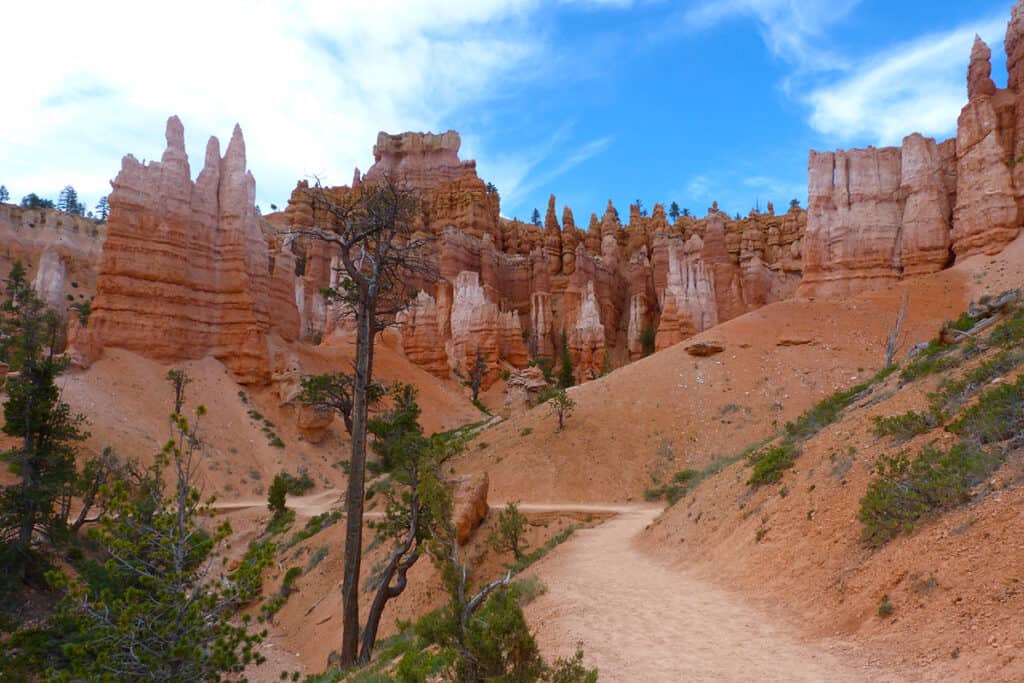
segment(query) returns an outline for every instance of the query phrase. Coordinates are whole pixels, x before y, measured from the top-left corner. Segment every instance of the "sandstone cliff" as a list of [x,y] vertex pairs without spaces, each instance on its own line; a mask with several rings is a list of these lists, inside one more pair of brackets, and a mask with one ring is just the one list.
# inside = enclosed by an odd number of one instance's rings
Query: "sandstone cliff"
[[265,235],[254,205],[255,181],[246,168],[245,143],[237,125],[223,158],[216,138],[209,139],[203,167],[193,183],[184,144],[184,130],[177,117],[169,118],[166,133],[167,147],[160,162],[141,163],[130,155],[125,157],[109,198],[111,211],[97,277],[96,296],[88,328],[97,345],[125,348],[158,360],[192,359],[210,355],[220,358],[242,383],[268,382],[272,365],[268,337],[272,332],[287,341],[297,338],[300,323],[294,301],[294,263],[289,251],[280,249]]
[[967,70],[967,102],[958,118],[956,138],[940,143],[917,134],[905,138],[901,147],[859,149],[822,153],[811,151],[808,164],[809,210],[800,296],[843,296],[875,288],[911,276],[933,272],[974,254],[995,254],[1018,236],[1024,217],[1024,97],[1024,2],[1015,4],[1005,39],[1009,77],[1008,88],[999,90],[991,78],[991,50],[979,36],[974,41]]
[[62,315],[72,303],[82,304],[90,301],[95,291],[97,269],[106,234],[106,225],[95,220],[50,209],[31,209],[8,204],[0,204],[0,276],[5,277],[11,265],[18,260],[23,262],[36,288],[51,307]]

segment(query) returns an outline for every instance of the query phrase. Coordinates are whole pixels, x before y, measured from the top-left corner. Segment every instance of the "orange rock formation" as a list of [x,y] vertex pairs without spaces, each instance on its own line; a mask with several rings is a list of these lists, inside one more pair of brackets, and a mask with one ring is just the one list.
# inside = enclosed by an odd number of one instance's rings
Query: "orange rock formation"
[[937,271],[960,259],[977,254],[996,254],[1019,234],[1024,216],[1024,165],[1017,162],[1024,157],[1024,129],[1017,123],[1024,115],[1024,3],[1016,3],[1005,38],[1009,76],[1008,88],[999,90],[991,78],[991,51],[980,37],[975,38],[967,71],[967,103],[959,116],[956,138],[940,143],[917,134],[905,137],[902,147],[872,148],[822,153],[811,151],[808,165],[809,209],[800,295],[807,296],[843,296],[871,289],[906,277]]
[[184,130],[177,117],[169,118],[166,131],[167,147],[160,162],[140,163],[131,154],[125,157],[109,198],[111,210],[97,279],[96,296],[88,327],[95,344],[125,348],[158,360],[192,359],[212,355],[223,361],[241,383],[263,383],[269,380],[271,365],[268,337],[272,332],[289,341],[299,334],[299,318],[294,303],[294,263],[289,251],[279,249],[264,233],[254,206],[255,181],[246,168],[244,139],[237,125],[223,159],[216,138],[209,139],[203,169],[193,183],[184,144]]
[[[563,341],[568,346],[577,377],[583,381],[645,353],[641,336],[657,332],[659,348],[672,344],[717,323],[792,294],[799,279],[804,212],[796,208],[784,216],[754,213],[747,219],[732,221],[714,207],[707,219],[682,219],[672,226],[659,204],[648,218],[632,206],[628,225],[623,226],[610,200],[602,218],[592,217],[589,231],[578,231],[571,208],[563,207],[559,224],[556,197],[550,196],[543,228],[499,217],[499,194],[476,176],[475,163],[458,159],[459,135],[451,131],[441,135],[407,133],[395,136],[381,133],[374,149],[376,163],[358,182],[377,182],[387,176],[415,190],[421,201],[420,228],[434,238],[434,253],[442,279],[421,292],[401,318],[403,346],[408,357],[437,376],[466,376],[479,350],[489,363],[484,389],[496,380],[504,364],[523,368],[531,356],[558,357]],[[330,281],[331,252],[318,244],[299,245],[306,268],[300,295],[304,334],[312,339],[331,331],[331,325],[316,292]],[[307,228],[315,223],[307,184],[301,181],[292,195],[286,215],[289,225]],[[349,189],[341,187],[326,190],[340,197]]]

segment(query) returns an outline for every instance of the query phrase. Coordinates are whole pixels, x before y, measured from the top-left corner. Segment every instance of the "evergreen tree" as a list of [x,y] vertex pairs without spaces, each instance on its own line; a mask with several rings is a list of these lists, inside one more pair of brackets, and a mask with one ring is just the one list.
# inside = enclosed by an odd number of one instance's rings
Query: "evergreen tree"
[[62,649],[67,661],[60,671],[58,680],[123,681],[234,681],[249,663],[263,661],[254,648],[265,634],[248,633],[245,616],[238,625],[231,617],[244,599],[230,582],[215,581],[211,575],[217,545],[231,533],[228,521],[208,532],[198,521],[213,514],[208,502],[203,502],[194,482],[202,447],[197,426],[206,409],[199,405],[192,423],[176,412],[172,417],[173,435],[136,487],[116,482],[110,495],[110,514],[103,519],[92,538],[106,561],[83,574],[82,583],[72,582],[53,572],[49,577],[56,587],[66,590],[58,622],[73,625],[74,637]]
[[500,513],[497,522],[487,539],[490,546],[497,552],[511,552],[517,562],[522,559],[524,550],[528,545],[523,537],[528,521],[526,517],[518,508],[518,502],[510,501]]
[[79,202],[77,192],[71,185],[66,185],[60,193],[57,204],[57,209],[64,212],[76,214],[82,212],[82,206]]
[[541,218],[539,210],[536,207],[533,211],[531,218],[531,223],[536,226],[541,226]]
[[0,457],[18,478],[18,482],[0,489],[0,561],[4,573],[24,581],[33,567],[33,542],[40,534],[51,540],[59,539],[67,524],[55,505],[75,481],[75,442],[87,437],[82,430],[84,418],[71,412],[70,407],[61,400],[56,378],[66,366],[66,361],[57,354],[62,326],[59,317],[40,300],[26,279],[25,269],[20,261],[15,263],[6,283],[6,299],[0,307],[0,360],[8,363],[14,372],[6,380],[7,399],[4,405],[4,433],[19,440],[18,445],[0,453]]
[[682,210],[682,216],[687,217],[691,215],[690,211],[687,207]]
[[668,213],[674,222],[678,219],[681,214],[680,207],[676,201],[671,201],[670,208]]
[[572,360],[568,346],[566,333],[563,328],[561,340],[561,349],[559,377],[559,386],[564,389],[574,385],[575,381],[572,364]]
[[564,422],[572,413],[576,405],[575,401],[569,397],[565,389],[558,389],[552,397],[548,401],[549,408],[553,414],[557,415],[559,424],[557,431],[561,432],[564,428]]
[[45,208],[53,209],[55,206],[52,200],[39,197],[36,193],[30,193],[22,198],[20,204],[22,207],[29,208]]
[[475,354],[474,363],[470,370],[469,386],[472,392],[472,402],[477,403],[479,394],[483,381],[486,377],[488,368],[485,355],[478,347]]
[[100,199],[95,207],[96,216],[100,222],[105,222],[109,215],[110,210],[108,197],[105,196],[100,198]]
[[440,465],[452,452],[453,447],[443,440],[425,438],[417,420],[420,413],[414,388],[408,384],[393,388],[394,408],[386,414],[370,421],[369,429],[376,438],[373,447],[386,465],[390,476],[384,489],[385,508],[384,519],[374,525],[377,543],[390,544],[390,552],[375,579],[376,589],[362,634],[358,663],[370,662],[380,621],[387,603],[403,593],[407,585],[406,575],[423,554],[427,544],[436,537],[444,534],[451,523],[451,497],[446,484],[440,475]]
[[0,202],[8,202],[10,195],[8,190],[5,185],[0,185]]
[[790,208],[799,208],[800,206],[800,200],[795,198],[790,201]]

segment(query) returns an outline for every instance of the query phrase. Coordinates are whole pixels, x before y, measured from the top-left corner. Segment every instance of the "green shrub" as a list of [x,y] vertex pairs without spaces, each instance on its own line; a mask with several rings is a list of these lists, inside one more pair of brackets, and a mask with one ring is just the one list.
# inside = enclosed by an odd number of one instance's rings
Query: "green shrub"
[[888,417],[874,416],[874,433],[879,437],[888,436],[893,437],[899,442],[905,441],[936,427],[936,421],[933,415],[911,411],[903,414]]
[[860,507],[859,518],[863,526],[862,537],[869,545],[880,546],[900,533],[911,531],[921,520],[934,511],[955,506],[966,501],[971,488],[985,479],[1000,464],[1001,456],[987,452],[976,445],[963,442],[944,452],[930,445],[923,448],[912,461],[905,452],[892,457],[883,457],[876,468],[877,476],[869,485]]
[[240,603],[247,603],[261,596],[262,588],[262,574],[264,569],[272,564],[276,547],[272,541],[252,542],[239,564],[238,568],[228,576],[234,587],[235,594]]
[[324,560],[329,553],[329,547],[325,545],[319,547],[310,558],[308,562],[306,571],[309,572]]
[[969,332],[981,319],[970,316],[967,312],[963,312],[957,320],[948,323],[949,328],[963,332]]
[[287,472],[283,472],[278,475],[284,482],[288,494],[293,495],[301,495],[315,487],[315,482],[304,467],[300,471],[298,476],[294,476]]
[[753,467],[753,471],[747,483],[751,486],[758,486],[779,481],[782,477],[784,470],[792,468],[799,453],[794,445],[787,441],[775,447],[756,452],[749,457]]
[[1009,349],[1000,352],[992,358],[981,363],[958,379],[947,378],[940,383],[937,391],[928,395],[932,411],[937,416],[943,416],[957,411],[974,393],[992,380],[1013,370],[1024,361],[1024,351],[1017,349]]
[[644,494],[645,500],[651,501],[665,499],[671,506],[680,500],[700,482],[705,476],[704,472],[691,469],[686,469],[675,474],[670,482],[661,486],[646,489]]
[[302,573],[301,567],[291,567],[286,572],[282,581],[282,585],[276,594],[265,604],[261,608],[260,620],[268,620],[281,609],[290,595],[296,591],[295,583]]
[[533,431],[531,427],[524,427],[520,432],[520,436],[524,437],[530,435]]
[[1008,320],[996,327],[987,341],[991,344],[1002,347],[1007,347],[1019,344],[1024,340],[1024,307],[1016,311]]
[[982,444],[997,443],[1015,437],[1019,438],[1024,436],[1024,375],[1021,375],[1014,384],[1004,384],[983,393],[976,404],[970,408],[956,421],[949,426],[948,430],[967,439],[974,440]]
[[928,345],[914,360],[900,371],[900,383],[907,383],[928,375],[944,371],[956,366],[959,361],[947,354],[954,347],[944,346],[937,340],[932,340]]
[[822,429],[838,420],[843,410],[857,400],[875,384],[883,380],[895,370],[895,366],[891,366],[876,374],[873,378],[868,381],[838,392],[826,398],[792,422],[786,423],[785,428],[787,439],[792,440],[804,440],[816,434]]
[[886,618],[894,614],[895,608],[888,594],[884,594],[881,598],[877,613],[880,618]]
[[295,533],[289,541],[283,547],[287,549],[313,536],[336,523],[341,518],[341,512],[337,510],[329,513],[322,513],[314,516],[308,519],[303,529]]

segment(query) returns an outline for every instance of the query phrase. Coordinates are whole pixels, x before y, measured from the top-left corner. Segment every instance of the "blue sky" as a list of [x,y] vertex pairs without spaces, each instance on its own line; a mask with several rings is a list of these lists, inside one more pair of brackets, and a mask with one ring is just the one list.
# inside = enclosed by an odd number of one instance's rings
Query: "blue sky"
[[177,113],[184,122],[193,175],[198,172],[206,137],[216,134],[225,145],[236,120],[244,131],[260,204],[284,206],[296,179],[317,175],[332,184],[349,183],[353,167],[368,168],[377,131],[457,129],[463,135],[463,158],[477,158],[479,174],[501,190],[503,214],[527,219],[535,206],[543,212],[550,192],[572,207],[581,225],[611,197],[623,213],[631,201],[678,203],[701,215],[714,199],[733,214],[773,200],[782,210],[793,197],[805,202],[807,150],[896,143],[914,130],[942,138],[955,134],[956,117],[966,97],[965,75],[973,34],[980,33],[993,49],[995,81],[1006,85],[1002,40],[1012,4],[1009,0],[683,0],[420,0],[257,2],[179,0],[155,14],[145,3],[107,0],[18,3],[2,12],[7,26],[47,28],[14,31],[0,43],[5,99],[0,109],[0,179],[15,200],[32,191],[55,199],[61,187],[72,183],[90,206],[108,189],[123,154],[159,158],[165,117]]

